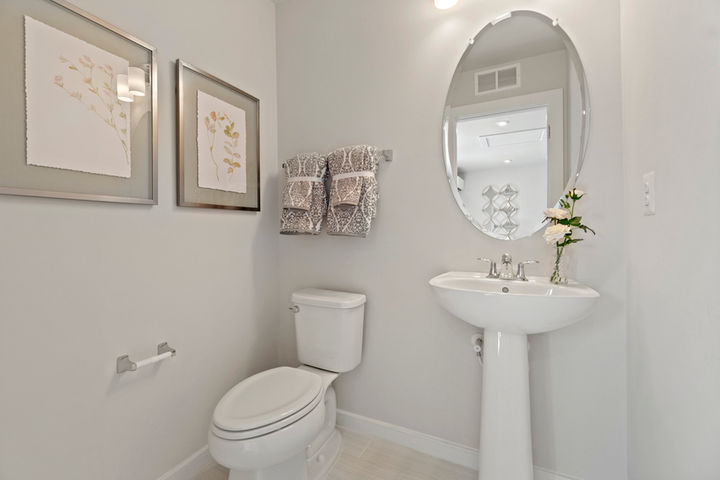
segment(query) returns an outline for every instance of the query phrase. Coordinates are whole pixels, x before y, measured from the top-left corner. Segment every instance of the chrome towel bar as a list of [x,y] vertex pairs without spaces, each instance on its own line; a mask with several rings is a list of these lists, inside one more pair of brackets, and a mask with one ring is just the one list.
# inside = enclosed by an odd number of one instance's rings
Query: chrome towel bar
[[176,350],[169,346],[167,342],[164,342],[157,345],[157,355],[135,362],[131,361],[128,354],[117,357],[116,366],[116,372],[119,374],[128,371],[135,371],[140,368],[156,363],[176,355]]
[[[392,161],[394,156],[393,154],[393,150],[387,149],[385,150],[379,150],[378,153],[379,157],[383,159],[387,162],[391,162]],[[282,168],[286,168],[286,163],[282,162]]]

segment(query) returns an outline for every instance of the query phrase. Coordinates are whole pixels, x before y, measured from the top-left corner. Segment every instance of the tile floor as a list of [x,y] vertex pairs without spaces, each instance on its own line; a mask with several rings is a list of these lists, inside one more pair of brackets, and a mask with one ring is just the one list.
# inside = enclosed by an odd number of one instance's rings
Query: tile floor
[[[340,455],[327,480],[477,480],[477,472],[384,440],[359,434],[342,429],[343,443]],[[193,480],[226,480],[228,474],[226,469],[215,465],[198,476]]]

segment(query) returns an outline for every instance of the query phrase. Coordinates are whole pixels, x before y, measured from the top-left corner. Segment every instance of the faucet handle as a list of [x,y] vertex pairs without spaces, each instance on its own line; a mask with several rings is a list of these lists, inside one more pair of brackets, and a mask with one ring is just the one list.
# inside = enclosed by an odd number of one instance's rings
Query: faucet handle
[[521,281],[528,281],[528,280],[525,274],[524,266],[528,264],[539,264],[540,262],[536,260],[529,260],[527,261],[519,262],[517,267],[517,271],[516,278],[517,279]]
[[498,278],[499,276],[497,270],[497,266],[495,261],[491,259],[487,258],[479,257],[476,259],[484,262],[488,262],[490,265],[490,269],[487,278]]

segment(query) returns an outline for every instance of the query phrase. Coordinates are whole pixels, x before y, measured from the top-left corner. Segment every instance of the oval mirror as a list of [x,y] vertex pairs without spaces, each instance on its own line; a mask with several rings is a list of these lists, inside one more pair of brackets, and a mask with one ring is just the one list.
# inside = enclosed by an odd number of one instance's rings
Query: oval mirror
[[578,54],[570,39],[555,20],[533,11],[515,11],[499,17],[482,29],[470,43],[457,67],[448,92],[443,119],[443,151],[446,170],[453,195],[464,214],[479,230],[496,239],[513,240],[531,235],[544,226],[543,209],[556,205],[565,192],[573,186],[582,166],[589,128],[589,111],[586,79]]

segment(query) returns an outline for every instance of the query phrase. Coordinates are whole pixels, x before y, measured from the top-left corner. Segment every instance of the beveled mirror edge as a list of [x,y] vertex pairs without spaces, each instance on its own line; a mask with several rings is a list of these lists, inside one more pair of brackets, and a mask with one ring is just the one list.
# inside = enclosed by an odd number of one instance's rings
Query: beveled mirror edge
[[[541,12],[533,10],[513,10],[495,19],[488,21],[469,42],[459,60],[450,81],[443,110],[442,128],[441,129],[443,162],[451,193],[458,206],[467,220],[482,233],[492,238],[506,241],[527,238],[537,234],[548,222],[540,222],[538,228],[531,233],[517,238],[509,238],[505,236],[484,231],[482,227],[469,211],[463,201],[457,188],[457,182],[453,174],[450,160],[448,136],[451,86],[464,61],[475,43],[482,34],[500,22],[518,16],[529,16],[545,22],[557,30],[568,52],[575,67],[579,82],[581,102],[583,107],[582,116],[582,125],[580,129],[580,146],[576,170],[571,174],[565,187],[565,191],[575,188],[585,160],[589,142],[591,107],[589,97],[589,87],[580,55],[570,37],[560,24],[559,19],[550,17]],[[555,205],[559,205],[559,198]]]

